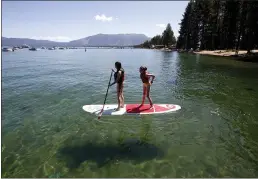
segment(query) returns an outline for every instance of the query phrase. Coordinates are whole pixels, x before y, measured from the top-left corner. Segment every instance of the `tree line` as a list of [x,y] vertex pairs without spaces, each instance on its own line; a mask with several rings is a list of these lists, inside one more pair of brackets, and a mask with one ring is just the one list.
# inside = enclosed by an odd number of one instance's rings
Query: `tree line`
[[203,50],[222,50],[229,49],[238,51],[239,49],[246,50],[250,53],[252,49],[257,48],[258,44],[258,1],[240,0],[229,0],[225,1],[215,0],[190,0],[186,8],[181,21],[180,26],[179,35],[176,45],[177,49],[189,49],[193,48],[194,50],[198,49]]
[[147,48],[151,48],[152,45],[162,45],[167,46],[167,47],[171,45],[175,45],[176,43],[176,39],[174,35],[174,33],[172,29],[170,24],[168,23],[165,30],[163,31],[162,35],[157,35],[152,38],[151,39],[146,41],[142,44],[135,46],[136,47]]

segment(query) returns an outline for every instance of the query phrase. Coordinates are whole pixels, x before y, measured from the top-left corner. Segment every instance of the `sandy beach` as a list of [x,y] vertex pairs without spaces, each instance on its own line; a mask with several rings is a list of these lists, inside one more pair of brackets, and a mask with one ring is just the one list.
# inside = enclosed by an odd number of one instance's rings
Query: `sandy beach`
[[[235,56],[235,51],[224,50],[220,50],[210,51],[202,50],[204,51],[194,52],[192,53],[206,55],[218,56],[222,56],[226,57]],[[238,50],[238,55],[244,55],[248,52],[245,50],[240,50],[239,52]],[[258,50],[252,50],[252,53],[258,53]]]

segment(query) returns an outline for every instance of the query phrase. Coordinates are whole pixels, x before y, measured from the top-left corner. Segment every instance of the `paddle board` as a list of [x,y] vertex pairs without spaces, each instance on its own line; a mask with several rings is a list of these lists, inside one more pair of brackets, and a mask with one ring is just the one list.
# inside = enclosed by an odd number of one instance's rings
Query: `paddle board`
[[[146,104],[140,107],[139,108],[140,104],[125,104],[123,109],[122,107],[119,111],[115,111],[116,107],[117,109],[117,104],[109,104],[105,105],[102,115],[141,115],[154,114],[158,114],[174,112],[181,109],[181,106],[173,104],[154,104],[152,109],[149,104]],[[85,105],[82,107],[84,111],[85,111],[92,114],[99,115],[99,114],[103,107],[103,105],[97,105],[99,104],[95,105]]]

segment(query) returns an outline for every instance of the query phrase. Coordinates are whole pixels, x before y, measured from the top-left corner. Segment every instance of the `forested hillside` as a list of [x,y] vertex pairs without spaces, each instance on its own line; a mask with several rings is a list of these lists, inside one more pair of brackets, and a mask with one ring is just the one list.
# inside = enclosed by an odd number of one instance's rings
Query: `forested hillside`
[[257,48],[258,44],[258,1],[234,0],[221,1],[219,0],[191,0],[188,4],[183,15],[180,25],[179,36],[177,42],[177,49],[189,49],[193,48],[194,50],[198,49],[203,50],[216,50],[235,49],[237,52],[239,49],[243,50],[247,50],[249,54],[253,48]]

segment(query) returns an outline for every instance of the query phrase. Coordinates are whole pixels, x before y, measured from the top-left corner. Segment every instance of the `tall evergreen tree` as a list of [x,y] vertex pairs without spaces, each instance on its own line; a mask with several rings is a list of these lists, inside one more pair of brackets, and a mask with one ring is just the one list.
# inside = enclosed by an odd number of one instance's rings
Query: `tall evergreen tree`
[[167,26],[162,35],[163,45],[170,46],[168,45],[172,45],[176,43],[176,39],[174,35],[174,32],[173,32],[170,24],[168,22]]
[[162,43],[162,39],[161,35],[157,35],[153,37],[150,41],[151,44],[154,45],[161,45]]
[[195,2],[191,2],[191,8],[189,28],[188,32],[189,36],[189,43],[188,48],[191,48],[196,49],[200,47],[199,41],[200,43],[200,36],[199,29],[200,22],[199,17],[200,15],[198,7],[198,2],[194,3]]
[[241,37],[243,36],[245,25],[244,23],[246,18],[247,12],[247,2],[243,0],[241,1],[240,2],[240,7],[238,15],[237,33],[236,45],[235,50],[237,55],[238,53],[238,51],[240,44]]
[[186,49],[188,48],[189,32],[189,28],[191,12],[192,4],[194,2],[190,1],[187,6],[182,18],[181,23],[179,23],[180,26],[179,35],[176,47],[178,48],[182,48]]
[[258,2],[256,1],[248,1],[247,8],[246,28],[247,37],[247,39],[246,37],[247,42],[246,44],[248,53],[252,52],[251,51],[254,47],[257,42],[255,42],[256,38],[255,39],[255,35],[257,35],[257,32],[254,31],[257,30],[258,16],[258,11],[257,7]]

